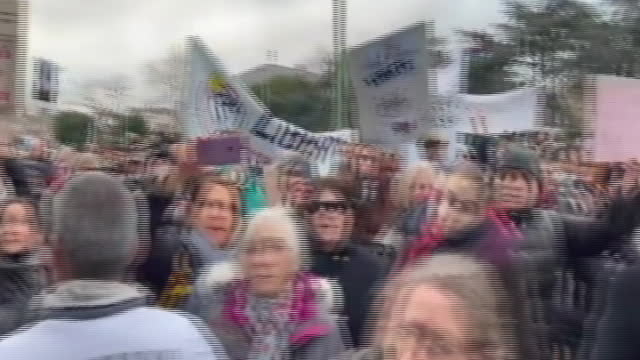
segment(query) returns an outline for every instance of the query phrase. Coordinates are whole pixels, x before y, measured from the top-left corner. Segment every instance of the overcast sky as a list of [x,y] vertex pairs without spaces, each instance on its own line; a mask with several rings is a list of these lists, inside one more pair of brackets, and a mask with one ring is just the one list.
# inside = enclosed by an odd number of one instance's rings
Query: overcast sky
[[[307,61],[320,51],[331,49],[331,0],[323,0],[84,0],[31,0],[31,17],[30,50],[31,56],[41,56],[57,62],[66,70],[62,75],[63,89],[69,93],[65,98],[74,97],[73,88],[86,79],[105,77],[120,73],[140,78],[143,64],[166,53],[171,44],[179,43],[186,35],[198,35],[220,56],[231,72],[238,72],[266,62],[266,50],[273,49],[278,51],[278,63],[290,66]],[[440,34],[446,34],[455,28],[478,28],[502,20],[500,0],[348,0],[348,44],[354,45],[420,20],[435,19]]]

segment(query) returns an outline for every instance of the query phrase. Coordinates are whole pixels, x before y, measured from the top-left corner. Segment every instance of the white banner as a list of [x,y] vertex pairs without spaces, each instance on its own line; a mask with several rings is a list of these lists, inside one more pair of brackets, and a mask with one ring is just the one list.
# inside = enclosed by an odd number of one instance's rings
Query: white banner
[[250,92],[247,88],[236,79],[230,77],[217,57],[197,38],[189,38],[190,57],[189,64],[188,88],[185,94],[183,116],[186,135],[190,138],[206,137],[216,132],[226,130],[245,130],[250,134],[249,147],[257,156],[272,160],[285,151],[296,151],[313,158],[325,157],[344,141],[338,137],[317,135],[280,119],[273,117],[269,112]]
[[532,130],[536,128],[536,117],[538,106],[538,91],[534,88],[523,88],[503,93],[487,95],[474,95],[462,94],[446,96],[438,96],[431,104],[431,111],[434,115],[430,127],[432,133],[436,133],[442,137],[449,139],[450,147],[448,156],[450,160],[455,159],[466,148],[457,142],[459,134],[469,133],[478,134],[498,134]]
[[413,140],[426,131],[429,108],[425,100],[429,92],[427,71],[428,67],[425,30],[424,24],[418,24],[352,50],[349,61],[352,79],[358,101],[360,130],[363,142],[375,144],[400,144]]
[[462,49],[454,49],[450,51],[450,62],[436,69],[437,85],[437,93],[440,95],[447,96],[460,93],[462,89],[466,87],[466,79],[465,79],[467,72],[466,70],[468,62],[468,57],[467,52]]
[[466,108],[470,110],[468,115],[477,125],[479,131],[483,133],[496,134],[533,130],[536,126],[536,113],[538,101],[538,91],[534,88],[524,88],[498,94],[484,95],[462,95]]

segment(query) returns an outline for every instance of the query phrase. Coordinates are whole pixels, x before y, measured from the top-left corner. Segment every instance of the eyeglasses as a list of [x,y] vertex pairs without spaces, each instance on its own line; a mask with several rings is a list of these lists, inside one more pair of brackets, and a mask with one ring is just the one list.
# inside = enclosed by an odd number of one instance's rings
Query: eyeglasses
[[198,200],[195,204],[197,208],[202,209],[215,209],[225,211],[229,211],[237,214],[238,210],[237,206],[221,201],[214,201]]
[[423,329],[404,326],[401,326],[396,333],[398,337],[394,346],[388,347],[384,349],[384,359],[396,359],[401,352],[403,345],[407,345],[406,341],[414,342],[416,346],[413,350],[417,357],[428,359],[465,359],[469,360],[484,359],[496,350],[494,345],[479,341],[466,341],[461,339],[455,340]]
[[477,201],[472,201],[459,199],[458,197],[451,193],[450,193],[445,196],[444,202],[445,200],[449,206],[449,207],[454,208],[464,213],[473,215],[478,214],[482,212],[483,207],[481,203]]
[[317,201],[311,203],[308,208],[310,213],[315,213],[321,210],[329,212],[336,212],[343,213],[352,208],[352,207],[348,202],[344,201]]

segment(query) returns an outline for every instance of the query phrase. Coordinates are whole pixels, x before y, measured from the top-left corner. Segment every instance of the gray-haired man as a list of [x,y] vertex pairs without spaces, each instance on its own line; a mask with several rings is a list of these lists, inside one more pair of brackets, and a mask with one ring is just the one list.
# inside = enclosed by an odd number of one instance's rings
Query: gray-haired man
[[54,200],[53,214],[52,255],[55,286],[38,300],[39,321],[0,342],[0,359],[83,359],[217,359],[226,358],[214,337],[201,326],[185,316],[145,306],[145,296],[134,287],[122,281],[128,266],[133,259],[138,246],[135,201],[121,182],[105,174],[89,173],[73,179]]

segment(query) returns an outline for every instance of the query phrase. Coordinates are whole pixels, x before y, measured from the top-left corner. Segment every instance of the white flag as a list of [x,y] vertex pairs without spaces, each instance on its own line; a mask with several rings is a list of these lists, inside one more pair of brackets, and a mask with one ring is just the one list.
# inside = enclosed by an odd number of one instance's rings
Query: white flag
[[186,135],[190,138],[206,137],[216,132],[224,130],[243,130],[249,134],[249,147],[257,156],[273,160],[285,151],[296,151],[313,158],[325,157],[344,141],[338,137],[317,135],[273,116],[250,92],[238,79],[230,77],[220,61],[201,41],[195,38],[189,38],[190,57],[189,64],[188,88],[185,94],[183,115]]

